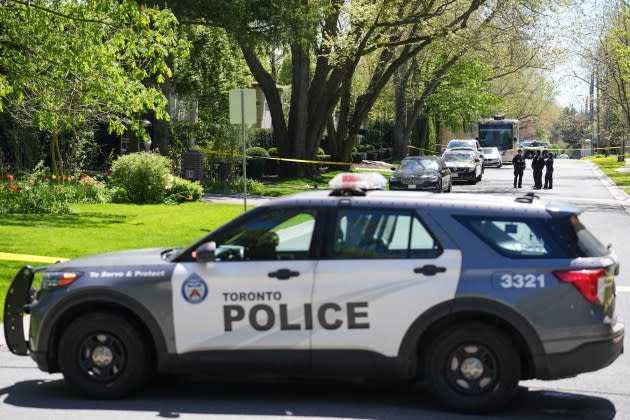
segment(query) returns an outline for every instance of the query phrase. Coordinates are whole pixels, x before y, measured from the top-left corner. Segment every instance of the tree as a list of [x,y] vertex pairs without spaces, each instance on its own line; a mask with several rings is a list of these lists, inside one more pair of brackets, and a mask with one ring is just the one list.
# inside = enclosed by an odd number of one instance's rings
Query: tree
[[[185,21],[208,24],[222,27],[237,40],[250,69],[265,94],[271,114],[280,156],[302,158],[314,158],[323,132],[327,128],[333,159],[348,160],[356,137],[371,108],[397,69],[436,40],[478,23],[481,15],[492,14],[492,7],[506,7],[506,1],[494,2],[482,10],[487,0],[426,2],[422,1],[361,0],[349,2],[341,0],[296,0],[281,2],[258,0],[183,0],[170,3],[175,13]],[[287,116],[281,102],[273,72],[266,63],[270,49],[290,52],[292,61],[291,100]],[[353,76],[362,58],[374,53],[378,58],[366,88],[355,97],[351,97]],[[307,172],[300,166],[293,173]]]
[[41,0],[13,0],[0,7],[0,95],[9,112],[24,125],[30,125],[50,135],[50,156],[53,173],[63,173],[63,160],[58,142],[63,135],[71,135],[80,128],[98,123],[107,124],[111,132],[121,133],[129,129],[144,138],[146,134],[138,122],[139,117],[149,111],[158,119],[166,119],[166,100],[158,87],[172,73],[166,63],[167,57],[179,47],[175,32],[176,20],[170,12],[138,6],[134,2],[111,0],[68,0],[52,2]]

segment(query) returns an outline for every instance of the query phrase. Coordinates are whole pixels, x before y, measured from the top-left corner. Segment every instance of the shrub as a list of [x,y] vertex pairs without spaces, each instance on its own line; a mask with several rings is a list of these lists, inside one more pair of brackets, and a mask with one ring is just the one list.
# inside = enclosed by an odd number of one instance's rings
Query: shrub
[[269,156],[278,156],[278,148],[276,147],[271,147],[267,149]]
[[272,129],[260,128],[251,128],[248,133],[248,137],[252,146],[257,146],[267,148],[274,146],[276,143],[274,135]]
[[265,149],[261,147],[251,147],[247,149],[247,156],[250,157],[269,157],[269,154],[266,149]]
[[171,163],[169,159],[156,153],[140,152],[119,157],[112,165],[112,174],[111,179],[114,186],[124,188],[127,194],[127,200],[136,203],[162,202],[165,196],[166,190],[170,182],[170,169]]
[[[206,191],[214,193],[236,193],[243,192],[243,177],[239,177],[235,180],[231,180],[220,182],[211,181],[206,183]],[[264,186],[261,182],[248,178],[247,183],[248,194],[258,195],[262,195],[264,191]]]
[[30,180],[26,182],[19,182],[15,181],[14,176],[4,178],[8,181],[0,183],[0,213],[18,213],[25,214],[32,213],[45,214],[63,214],[69,212],[69,200],[67,192],[63,186],[46,182],[38,182],[35,180]]
[[203,195],[203,188],[198,182],[194,182],[175,176],[166,191],[166,201],[168,202],[181,203],[187,201],[198,201]]

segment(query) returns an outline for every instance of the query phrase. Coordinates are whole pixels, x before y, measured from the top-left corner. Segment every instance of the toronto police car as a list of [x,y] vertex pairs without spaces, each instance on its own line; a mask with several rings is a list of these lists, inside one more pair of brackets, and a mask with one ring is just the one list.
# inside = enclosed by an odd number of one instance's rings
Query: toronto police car
[[[455,196],[376,190],[379,175],[363,186],[355,174],[334,179],[332,191],[313,191],[270,201],[235,219],[187,248],[134,250],[81,258],[44,267],[21,269],[10,288],[5,305],[5,337],[12,353],[31,356],[44,372],[62,372],[67,383],[82,395],[98,398],[120,398],[140,389],[152,372],[203,372],[219,376],[336,377],[376,381],[419,381],[425,384],[433,400],[452,409],[471,412],[496,410],[511,401],[520,380],[563,378],[602,368],[613,362],[623,351],[624,327],[615,314],[615,276],[619,269],[618,259],[581,224],[577,208],[545,202],[532,195],[513,198],[459,194]],[[31,314],[27,339],[23,327],[23,315]],[[39,290],[30,291],[35,276],[41,276]]]

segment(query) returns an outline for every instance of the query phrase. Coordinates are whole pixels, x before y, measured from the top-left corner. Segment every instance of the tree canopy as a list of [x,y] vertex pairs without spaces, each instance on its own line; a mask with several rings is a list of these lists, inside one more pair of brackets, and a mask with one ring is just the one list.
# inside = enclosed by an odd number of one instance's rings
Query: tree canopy
[[140,7],[135,2],[111,0],[66,0],[51,2],[43,0],[11,0],[0,7],[0,97],[7,110],[22,123],[51,134],[51,155],[53,166],[62,158],[55,149],[58,136],[65,132],[72,132],[82,126],[98,123],[108,124],[109,130],[118,133],[131,129],[141,136],[146,136],[138,121],[140,116],[150,111],[159,119],[167,119],[166,100],[158,86],[172,73],[167,64],[167,57],[173,53],[184,54],[186,49],[178,44],[175,29],[177,21],[169,11]]

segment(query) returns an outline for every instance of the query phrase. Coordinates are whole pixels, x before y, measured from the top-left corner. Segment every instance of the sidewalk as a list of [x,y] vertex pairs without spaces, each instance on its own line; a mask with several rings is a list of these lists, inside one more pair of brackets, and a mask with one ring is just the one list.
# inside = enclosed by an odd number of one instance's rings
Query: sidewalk
[[[243,204],[243,193],[231,194],[221,194],[205,193],[201,201],[208,203],[240,204]],[[253,195],[247,195],[247,205],[258,205],[263,203],[272,199],[271,197],[265,197]]]

